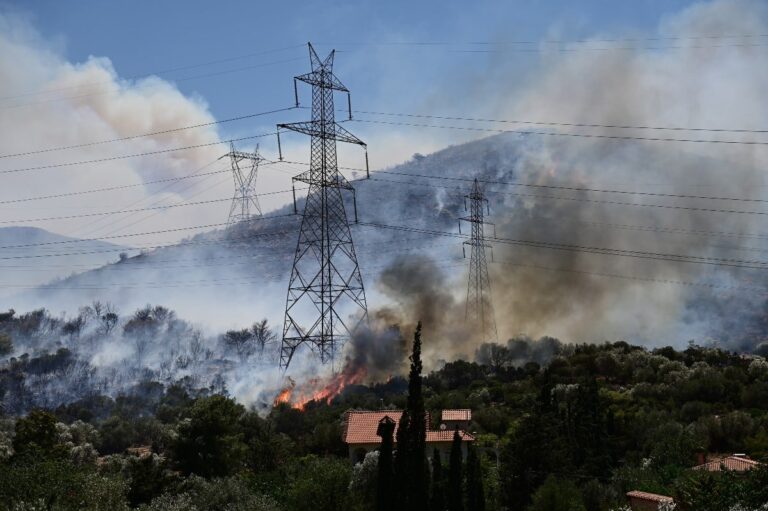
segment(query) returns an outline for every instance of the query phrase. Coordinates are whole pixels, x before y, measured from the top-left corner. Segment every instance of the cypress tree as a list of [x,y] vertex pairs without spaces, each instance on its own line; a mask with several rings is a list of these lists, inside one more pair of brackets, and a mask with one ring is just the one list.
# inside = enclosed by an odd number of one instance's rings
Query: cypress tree
[[448,507],[449,511],[464,511],[463,498],[462,486],[463,488],[461,437],[457,427],[454,434],[450,455],[448,489]]
[[397,446],[394,461],[394,497],[396,504],[396,509],[407,509],[408,502],[409,466],[409,442],[408,433],[410,421],[407,408],[402,414],[397,428],[396,439]]
[[422,326],[420,321],[415,331],[412,353],[410,359],[411,363],[409,377],[409,392],[407,400],[407,409],[409,418],[408,431],[408,452],[407,456],[408,462],[409,482],[408,486],[409,492],[408,504],[410,509],[416,509],[422,511],[428,507],[428,489],[429,485],[428,478],[429,473],[426,461],[426,414],[422,391],[421,331]]
[[439,449],[435,448],[433,453],[432,462],[432,485],[429,511],[445,511],[446,507],[445,502],[445,485],[441,458]]
[[480,462],[477,452],[473,445],[469,444],[468,446],[467,465],[466,469],[467,473],[467,511],[485,511],[485,502],[481,469]]
[[393,449],[393,435],[395,424],[394,420],[386,416],[378,423],[377,434],[382,439],[379,452],[376,507],[378,511],[381,511],[394,509],[395,498],[394,497]]

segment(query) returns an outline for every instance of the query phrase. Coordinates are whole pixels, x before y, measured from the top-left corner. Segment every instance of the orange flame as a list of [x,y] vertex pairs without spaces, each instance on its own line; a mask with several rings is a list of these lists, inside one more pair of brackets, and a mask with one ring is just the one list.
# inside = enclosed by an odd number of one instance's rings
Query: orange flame
[[282,389],[274,401],[275,406],[284,403],[289,403],[292,408],[304,411],[308,403],[324,401],[328,404],[349,385],[358,383],[364,379],[367,373],[365,367],[359,367],[353,370],[346,368],[340,373],[332,375],[324,384],[319,378],[311,379],[297,388],[296,383],[289,377],[287,386]]

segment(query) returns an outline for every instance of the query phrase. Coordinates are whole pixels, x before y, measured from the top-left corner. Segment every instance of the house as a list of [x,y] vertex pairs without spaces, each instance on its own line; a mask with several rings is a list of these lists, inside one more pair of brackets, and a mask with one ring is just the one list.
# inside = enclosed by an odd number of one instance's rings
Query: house
[[635,490],[627,493],[626,495],[629,501],[630,509],[633,511],[657,511],[664,509],[663,505],[675,503],[672,497]]
[[[367,453],[377,449],[381,442],[381,437],[377,434],[381,422],[388,419],[395,422],[393,436],[396,450],[396,437],[400,419],[402,415],[402,410],[382,410],[380,411],[348,411],[345,417],[343,435],[344,442],[348,445],[349,457],[353,464],[363,460]],[[446,428],[438,430],[429,429],[429,415],[427,421],[426,442],[427,457],[431,457],[434,449],[438,449],[442,459],[448,459],[455,430]],[[466,442],[474,442],[474,436],[459,428],[459,433],[462,439],[462,454],[466,458]]]
[[760,463],[751,459],[744,454],[735,454],[721,458],[717,458],[693,467],[693,470],[703,470],[713,472],[718,472],[723,470],[739,472],[743,472],[754,469],[760,465]]
[[461,430],[467,430],[471,421],[471,409],[450,409],[448,410],[442,410],[441,415],[441,424],[445,424],[445,429],[453,431],[458,427]]

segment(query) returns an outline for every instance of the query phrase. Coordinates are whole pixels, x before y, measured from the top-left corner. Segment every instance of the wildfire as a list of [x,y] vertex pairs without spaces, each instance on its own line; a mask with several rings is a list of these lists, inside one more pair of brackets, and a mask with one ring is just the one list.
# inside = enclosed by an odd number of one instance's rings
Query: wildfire
[[319,378],[310,379],[305,383],[298,386],[294,380],[289,377],[287,386],[283,388],[274,400],[274,406],[284,403],[290,404],[292,408],[304,411],[307,404],[313,401],[324,401],[328,404],[349,385],[361,382],[367,374],[365,367],[359,367],[355,369],[346,368],[341,373],[335,374],[325,381]]

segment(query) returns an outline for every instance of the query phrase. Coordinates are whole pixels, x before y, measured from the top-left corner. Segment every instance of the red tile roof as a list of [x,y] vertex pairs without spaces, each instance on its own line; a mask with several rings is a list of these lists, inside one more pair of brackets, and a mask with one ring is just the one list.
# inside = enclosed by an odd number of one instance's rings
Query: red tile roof
[[671,497],[657,494],[634,490],[627,493],[626,496],[631,499],[636,499],[659,503],[666,502],[671,502],[675,500]]
[[693,467],[693,470],[720,471],[724,469],[726,470],[742,472],[756,468],[760,463],[745,457],[739,456],[729,456],[724,458],[715,460]]
[[[454,432],[453,430],[434,430],[426,432],[426,443],[437,442],[450,442],[453,440]],[[475,440],[474,436],[464,431],[460,430],[459,429],[459,433],[463,441],[473,441]]]
[[380,443],[381,439],[376,433],[380,419],[381,421],[386,415],[397,423],[393,434],[396,438],[402,411],[398,410],[387,410],[385,411],[347,411],[344,435],[344,441],[349,444],[359,444]]
[[[380,443],[381,439],[376,433],[379,422],[386,416],[392,418],[396,423],[394,433],[394,437],[396,438],[399,422],[403,412],[400,410],[385,410],[381,411],[351,411],[347,412],[343,437],[344,442],[348,444],[376,444]],[[437,442],[448,442],[452,441],[454,431],[450,430],[433,431],[429,430],[426,433],[426,440],[428,443]],[[463,441],[474,441],[474,437],[468,433],[460,431]],[[429,424],[429,417],[427,421]]]
[[447,410],[443,410],[441,416],[442,421],[471,421],[471,409],[449,409]]

